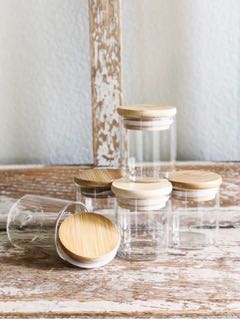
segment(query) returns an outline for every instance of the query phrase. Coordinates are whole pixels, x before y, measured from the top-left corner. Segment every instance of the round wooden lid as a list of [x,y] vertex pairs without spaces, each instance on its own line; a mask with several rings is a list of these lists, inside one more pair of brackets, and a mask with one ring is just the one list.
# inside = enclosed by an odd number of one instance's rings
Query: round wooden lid
[[171,193],[172,187],[171,183],[166,179],[159,179],[158,182],[135,182],[131,181],[126,178],[120,178],[122,179],[115,180],[112,184],[112,190],[115,195],[119,198],[132,199],[154,199],[159,198],[159,197],[168,195]]
[[192,170],[185,170],[181,171],[176,171],[173,175],[169,180],[170,180],[173,186],[173,189],[185,190],[190,189],[202,189],[217,188],[221,185],[222,181],[222,177],[220,175],[213,172],[204,171]]
[[117,108],[117,112],[122,116],[126,118],[135,119],[151,119],[165,117],[171,117],[175,115],[176,113],[176,107],[172,106],[159,105],[147,104],[142,104],[138,105],[121,106]]
[[110,188],[113,181],[122,177],[122,171],[121,169],[111,168],[93,168],[95,169],[81,170],[78,175],[79,176],[75,176],[74,179],[75,183],[83,187],[108,187]]
[[59,239],[63,250],[71,257],[79,261],[93,261],[111,254],[119,246],[120,240],[120,235],[117,226],[108,219],[100,214],[89,212],[80,212],[69,216],[64,220],[60,226],[58,233]]

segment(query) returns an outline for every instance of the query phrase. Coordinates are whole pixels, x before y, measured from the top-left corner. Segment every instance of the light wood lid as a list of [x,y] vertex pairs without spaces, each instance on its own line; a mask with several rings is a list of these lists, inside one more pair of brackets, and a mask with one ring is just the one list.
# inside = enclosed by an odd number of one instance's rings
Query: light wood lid
[[222,178],[220,175],[213,172],[204,171],[192,170],[184,170],[180,171],[176,171],[170,179],[169,179],[173,186],[173,189],[185,190],[192,189],[203,189],[216,188],[220,187],[220,186],[222,182]]
[[159,198],[159,197],[168,195],[171,193],[172,187],[171,183],[166,179],[159,179],[158,182],[135,182],[131,181],[126,178],[120,178],[122,179],[115,180],[112,184],[112,190],[115,195],[119,198],[132,199],[154,199]]
[[171,117],[175,115],[176,113],[176,107],[172,106],[161,105],[145,104],[141,104],[137,105],[120,106],[117,109],[118,114],[126,118],[135,119],[151,119],[165,117]]
[[81,186],[86,187],[108,187],[110,188],[113,181],[122,177],[123,176],[122,171],[121,169],[113,168],[93,168],[95,169],[81,170],[78,175],[79,176],[75,176],[74,179],[75,183]]
[[89,212],[79,212],[81,213],[72,214],[63,221],[58,232],[59,240],[64,251],[70,256],[79,261],[93,261],[110,254],[118,247],[120,240],[120,235],[117,226],[108,219],[100,214]]

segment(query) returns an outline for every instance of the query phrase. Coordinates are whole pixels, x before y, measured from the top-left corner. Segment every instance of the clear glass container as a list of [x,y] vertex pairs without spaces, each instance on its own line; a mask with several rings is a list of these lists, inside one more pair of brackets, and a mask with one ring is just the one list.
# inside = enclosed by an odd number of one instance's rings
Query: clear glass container
[[[11,208],[8,215],[7,228],[8,237],[12,245],[25,251],[38,252],[42,252],[48,255],[57,255],[64,260],[75,266],[83,268],[94,268],[102,266],[110,262],[116,255],[120,242],[120,236],[117,227],[108,219],[97,213],[88,212],[84,204],[78,202],[33,195],[26,195],[14,203]],[[94,254],[99,252],[99,248],[105,255],[95,257]],[[79,252],[84,253],[79,256]]]
[[128,178],[134,181],[156,181],[160,178],[169,178],[175,169],[176,149],[176,123],[175,119],[176,111],[176,107],[153,105],[137,105],[133,106],[122,106],[118,108],[118,112],[121,117],[121,162]]
[[221,177],[215,173],[199,171],[177,171],[175,176],[170,179],[173,185],[173,188],[171,202],[171,212],[169,216],[169,247],[182,252],[186,250],[197,250],[216,245],[219,226],[219,187],[221,183]]
[[7,229],[8,238],[12,245],[23,250],[35,250],[38,248],[43,251],[52,251],[56,250],[60,257],[63,258],[60,251],[58,249],[57,239],[58,235],[58,229],[61,223],[66,217],[79,211],[87,211],[86,207],[82,203],[71,201],[35,195],[25,195],[13,204],[8,214]]
[[118,256],[127,260],[137,261],[154,260],[158,258],[162,253],[166,251],[167,245],[167,238],[168,234],[167,229],[167,219],[169,212],[169,197],[171,190],[171,185],[167,180],[163,179],[156,183],[144,183],[130,182],[125,179],[121,179],[113,182],[112,189],[117,198],[116,221],[121,233],[121,244],[118,252]]
[[111,190],[111,185],[113,180],[117,179],[122,177],[122,172],[120,169],[110,168],[96,168],[82,171],[74,178],[76,191],[76,200],[84,203],[88,210],[92,212],[97,212],[102,214],[108,218],[115,223],[115,214],[116,200],[115,196]]

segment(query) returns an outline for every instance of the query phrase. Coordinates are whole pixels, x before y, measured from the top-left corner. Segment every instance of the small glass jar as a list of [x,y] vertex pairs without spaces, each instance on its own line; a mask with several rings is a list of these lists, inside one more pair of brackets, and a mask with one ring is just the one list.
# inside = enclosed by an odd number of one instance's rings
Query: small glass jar
[[111,190],[111,184],[114,179],[118,179],[122,177],[122,172],[120,169],[110,168],[95,168],[93,169],[83,170],[79,172],[78,176],[75,176],[74,178],[76,190],[76,200],[84,203],[88,210],[92,212],[99,212],[113,221],[115,221],[115,212],[116,200],[115,196]]
[[210,246],[215,245],[217,240],[219,205],[219,190],[222,180],[221,176],[212,172],[189,170],[185,170],[183,171],[177,171],[170,179],[173,187],[171,203],[172,203],[172,208],[171,213],[169,216],[169,247],[180,251],[201,249]]
[[126,177],[113,182],[112,189],[117,198],[116,221],[121,233],[121,244],[118,252],[118,256],[127,260],[138,261],[143,260],[153,260],[158,258],[167,248],[167,219],[169,212],[169,198],[172,188],[171,184],[167,179],[162,179],[157,182],[147,183],[142,183],[129,181]]
[[120,106],[117,110],[121,118],[121,160],[122,166],[125,170],[126,174],[130,180],[137,181],[146,181],[151,182],[156,181],[160,178],[169,178],[174,170],[175,166],[176,152],[176,129],[175,122],[176,108],[171,106],[147,105],[135,105],[133,106]]
[[27,252],[30,251],[37,254],[41,252],[54,258],[56,254],[62,259],[75,266],[83,268],[94,268],[102,266],[110,262],[116,255],[120,242],[120,234],[115,224],[105,217],[96,213],[88,212],[85,206],[79,202],[65,200],[34,195],[25,195],[13,204],[8,214],[7,229],[8,238],[12,245]]

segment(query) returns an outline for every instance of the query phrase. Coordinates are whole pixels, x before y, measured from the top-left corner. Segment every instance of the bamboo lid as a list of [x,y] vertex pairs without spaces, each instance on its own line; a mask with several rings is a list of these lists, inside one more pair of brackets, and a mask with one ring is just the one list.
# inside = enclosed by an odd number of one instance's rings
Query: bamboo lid
[[222,178],[220,175],[213,172],[204,171],[192,170],[183,170],[181,171],[176,171],[170,179],[169,179],[173,186],[173,189],[183,190],[202,189],[219,188],[222,182]]
[[81,170],[78,175],[79,176],[75,176],[74,179],[75,183],[83,187],[98,188],[110,188],[113,181],[122,177],[122,171],[121,169],[111,168],[93,168],[95,169]]
[[69,216],[64,220],[60,226],[58,233],[61,246],[65,253],[71,257],[81,262],[93,262],[108,256],[116,252],[120,242],[120,235],[117,226],[108,219],[100,214],[89,212],[81,212]]
[[125,118],[135,119],[139,119],[143,120],[165,117],[173,117],[176,113],[176,107],[172,106],[159,105],[149,104],[142,104],[138,105],[135,105],[121,106],[117,108],[117,113]]
[[172,187],[171,183],[166,179],[159,179],[158,182],[136,182],[130,181],[126,178],[120,178],[122,179],[115,180],[112,184],[112,190],[115,195],[119,198],[132,199],[140,199],[138,200],[145,199],[143,200],[152,199],[157,199],[168,195],[171,193]]

